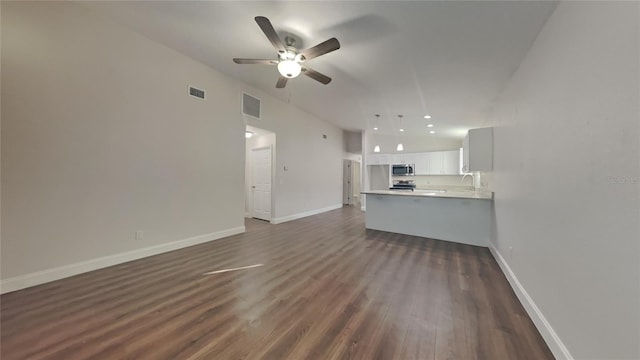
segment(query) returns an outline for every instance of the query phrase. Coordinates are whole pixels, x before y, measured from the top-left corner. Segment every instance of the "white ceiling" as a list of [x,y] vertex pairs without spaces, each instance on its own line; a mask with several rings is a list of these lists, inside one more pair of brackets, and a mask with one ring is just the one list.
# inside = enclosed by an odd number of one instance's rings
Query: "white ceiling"
[[[381,114],[380,133],[393,134],[398,128],[397,114],[404,114],[403,125],[406,135],[462,138],[467,129],[482,126],[486,123],[494,101],[520,63],[557,3],[542,1],[306,1],[277,2],[219,1],[102,1],[82,4],[142,33],[148,37],[227,74],[273,95],[348,130],[372,129],[375,114]],[[285,89],[275,89],[278,72],[274,66],[233,64],[232,58],[276,58],[276,52],[253,19],[259,15],[268,17],[277,31],[294,33],[305,43],[300,48],[310,47],[334,36],[341,42],[341,49],[308,62],[309,66],[333,78],[331,84],[323,85],[305,76],[290,80]],[[430,114],[437,134],[427,135],[425,114]]]

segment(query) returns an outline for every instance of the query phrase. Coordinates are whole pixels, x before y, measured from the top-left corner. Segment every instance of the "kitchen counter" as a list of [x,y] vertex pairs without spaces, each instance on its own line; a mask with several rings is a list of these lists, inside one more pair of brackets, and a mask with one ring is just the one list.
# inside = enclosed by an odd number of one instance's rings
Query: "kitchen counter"
[[381,195],[406,196],[430,197],[449,198],[472,199],[493,200],[493,192],[483,191],[453,191],[431,190],[417,190],[413,191],[407,190],[372,190],[370,191],[363,191],[362,194]]
[[365,220],[366,228],[449,241],[485,247],[489,246],[491,215],[493,204],[493,192],[457,191],[419,190],[414,191],[400,190],[363,191],[366,203]]

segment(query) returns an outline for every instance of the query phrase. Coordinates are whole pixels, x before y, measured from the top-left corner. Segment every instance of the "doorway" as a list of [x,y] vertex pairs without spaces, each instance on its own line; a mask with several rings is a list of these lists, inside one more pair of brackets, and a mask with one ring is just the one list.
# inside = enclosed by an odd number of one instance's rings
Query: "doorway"
[[353,160],[344,159],[343,162],[343,205],[349,205],[360,206],[360,187],[361,169],[360,162]]
[[246,126],[247,135],[246,140],[245,177],[245,217],[271,221],[275,215],[274,211],[275,197],[273,177],[275,160],[275,148],[276,134],[266,130],[250,126]]
[[252,177],[251,195],[253,200],[253,205],[251,211],[251,217],[259,219],[269,221],[271,220],[271,174],[272,160],[271,147],[252,149],[251,157]]

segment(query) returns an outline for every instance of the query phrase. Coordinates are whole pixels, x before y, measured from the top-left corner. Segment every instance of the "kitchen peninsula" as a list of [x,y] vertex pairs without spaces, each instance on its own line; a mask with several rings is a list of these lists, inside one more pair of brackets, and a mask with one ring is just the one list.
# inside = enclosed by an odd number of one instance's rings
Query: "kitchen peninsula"
[[366,228],[456,242],[467,244],[487,247],[489,243],[491,218],[491,211],[493,204],[493,192],[465,191],[423,190],[410,191],[404,190],[373,190],[363,192],[366,197],[366,210],[365,214]]

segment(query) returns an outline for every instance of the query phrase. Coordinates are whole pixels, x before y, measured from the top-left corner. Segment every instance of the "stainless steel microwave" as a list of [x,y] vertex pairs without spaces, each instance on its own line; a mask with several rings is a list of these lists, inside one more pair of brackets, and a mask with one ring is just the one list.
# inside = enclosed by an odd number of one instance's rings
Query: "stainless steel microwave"
[[394,164],[396,165],[392,165],[392,175],[395,176],[403,176],[414,175],[414,169],[415,165],[413,164]]

